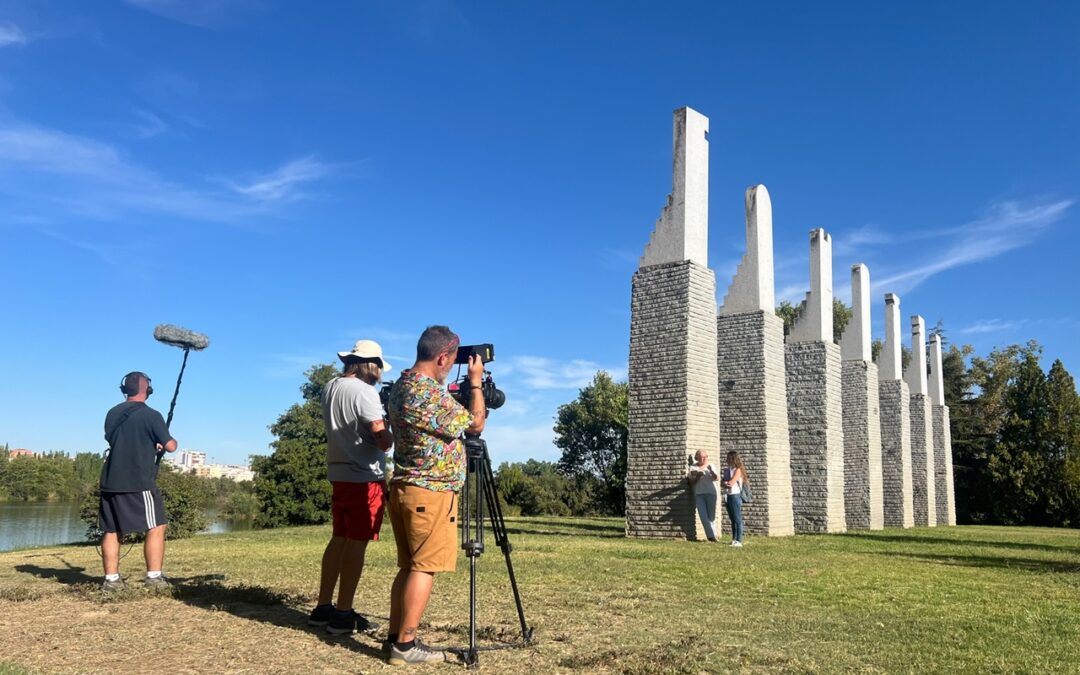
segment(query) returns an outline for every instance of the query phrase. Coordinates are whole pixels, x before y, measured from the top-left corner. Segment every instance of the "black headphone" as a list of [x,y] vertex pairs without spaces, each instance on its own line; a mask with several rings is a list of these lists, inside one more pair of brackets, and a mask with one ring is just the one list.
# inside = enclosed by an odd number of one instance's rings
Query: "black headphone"
[[128,397],[137,395],[139,392],[140,378],[145,379],[147,383],[147,389],[146,393],[147,397],[153,394],[153,388],[150,384],[151,378],[141,371],[133,371],[124,376],[120,384],[120,389],[124,395]]

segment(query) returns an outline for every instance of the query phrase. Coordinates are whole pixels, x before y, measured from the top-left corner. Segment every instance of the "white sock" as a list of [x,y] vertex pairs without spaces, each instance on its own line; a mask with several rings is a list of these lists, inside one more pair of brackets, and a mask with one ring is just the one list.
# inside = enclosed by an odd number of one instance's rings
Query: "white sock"
[[117,581],[120,579],[120,575],[118,573],[114,574],[106,574],[105,576],[105,580],[108,581]]
[[148,571],[146,575],[147,577],[148,578],[153,579],[162,576],[162,572],[159,570],[155,571]]

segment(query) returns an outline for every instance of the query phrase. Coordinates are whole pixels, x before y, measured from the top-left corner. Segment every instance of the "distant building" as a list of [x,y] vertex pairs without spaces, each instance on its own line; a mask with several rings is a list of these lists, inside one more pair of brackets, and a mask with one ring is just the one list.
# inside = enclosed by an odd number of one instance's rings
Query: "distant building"
[[25,448],[19,448],[15,449],[10,449],[8,453],[8,458],[11,459],[22,456],[29,457],[34,457],[37,453]]

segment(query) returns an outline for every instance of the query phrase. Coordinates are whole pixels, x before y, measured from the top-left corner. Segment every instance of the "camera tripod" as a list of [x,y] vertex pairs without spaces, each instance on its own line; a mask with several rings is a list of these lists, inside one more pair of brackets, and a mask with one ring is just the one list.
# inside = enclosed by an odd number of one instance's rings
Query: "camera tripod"
[[[467,458],[467,471],[462,506],[462,547],[470,562],[469,621],[469,646],[467,650],[460,650],[466,665],[470,669],[478,667],[479,652],[525,646],[532,642],[533,630],[527,625],[511,559],[511,547],[497,494],[486,442],[477,434],[466,434],[464,441]],[[484,551],[484,531],[485,505],[495,541],[504,555],[522,634],[522,642],[481,647],[477,645],[476,615],[477,559]]]

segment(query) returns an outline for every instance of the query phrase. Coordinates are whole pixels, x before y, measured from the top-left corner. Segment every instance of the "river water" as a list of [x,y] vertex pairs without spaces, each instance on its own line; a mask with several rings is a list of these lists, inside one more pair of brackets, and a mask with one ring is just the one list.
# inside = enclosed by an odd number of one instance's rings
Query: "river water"
[[[79,504],[72,502],[0,502],[0,552],[16,549],[85,541],[86,525],[79,519]],[[219,533],[250,528],[249,522],[233,522],[217,517],[216,513],[210,512],[211,524],[206,533]]]

